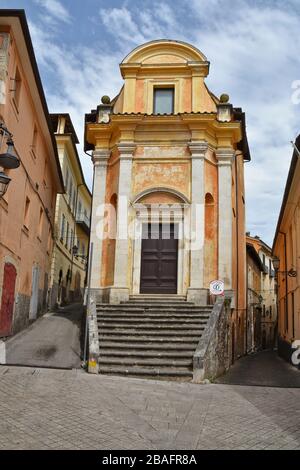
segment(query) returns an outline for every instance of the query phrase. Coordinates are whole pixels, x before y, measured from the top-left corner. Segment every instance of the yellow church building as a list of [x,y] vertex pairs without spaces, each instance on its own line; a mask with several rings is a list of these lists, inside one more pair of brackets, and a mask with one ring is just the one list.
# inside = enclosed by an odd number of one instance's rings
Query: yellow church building
[[250,160],[245,124],[245,115],[240,108],[234,108],[225,94],[218,98],[208,90],[205,81],[211,67],[206,57],[195,47],[184,42],[169,40],[157,40],[141,45],[128,54],[119,66],[125,83],[114,100],[104,95],[100,105],[85,116],[85,151],[91,151],[94,173],[91,231],[93,250],[91,270],[91,288],[99,303],[113,304],[144,299],[161,299],[182,300],[198,306],[211,304],[212,299],[209,293],[210,283],[216,279],[224,282],[225,296],[230,298],[232,315],[230,326],[232,335],[232,360],[245,353],[246,267],[244,163]]

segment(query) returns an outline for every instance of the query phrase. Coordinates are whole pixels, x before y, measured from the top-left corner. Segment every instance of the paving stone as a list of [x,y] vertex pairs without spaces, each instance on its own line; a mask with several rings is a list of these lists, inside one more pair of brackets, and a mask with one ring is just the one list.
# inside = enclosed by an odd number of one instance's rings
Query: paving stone
[[12,367],[2,366],[0,370],[0,449],[171,449],[273,449],[300,449],[300,389],[213,384],[207,385],[103,376],[93,376],[80,372]]

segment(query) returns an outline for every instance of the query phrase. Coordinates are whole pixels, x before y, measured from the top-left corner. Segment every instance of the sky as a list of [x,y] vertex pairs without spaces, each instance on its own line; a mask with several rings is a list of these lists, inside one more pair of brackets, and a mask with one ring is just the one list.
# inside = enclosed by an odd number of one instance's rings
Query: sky
[[25,8],[37,60],[50,112],[69,112],[81,143],[78,149],[87,183],[91,188],[92,176],[92,163],[82,150],[84,115],[99,104],[102,95],[108,94],[112,99],[123,85],[118,64],[134,47],[148,41],[161,38],[183,40],[196,46],[203,52],[211,63],[210,74],[206,80],[208,86],[217,96],[227,92],[234,107],[242,107],[246,114],[248,138],[253,161],[245,164],[247,220],[247,229],[253,235],[259,235],[267,244],[272,244],[273,239],[292,153],[291,143],[300,131],[300,36],[299,32],[300,10],[300,0],[83,0],[0,0],[0,8]]

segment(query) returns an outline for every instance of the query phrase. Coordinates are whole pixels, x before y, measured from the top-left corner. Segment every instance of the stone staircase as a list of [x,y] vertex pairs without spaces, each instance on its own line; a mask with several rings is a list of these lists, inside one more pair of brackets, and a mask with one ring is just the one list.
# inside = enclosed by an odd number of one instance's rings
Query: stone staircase
[[186,301],[184,297],[176,296],[132,296],[129,301],[117,305],[107,304],[97,304],[97,317],[99,344],[100,349],[99,364],[100,373],[108,374],[188,380],[193,379],[193,356],[199,341],[208,321],[212,306],[196,306],[192,303]]

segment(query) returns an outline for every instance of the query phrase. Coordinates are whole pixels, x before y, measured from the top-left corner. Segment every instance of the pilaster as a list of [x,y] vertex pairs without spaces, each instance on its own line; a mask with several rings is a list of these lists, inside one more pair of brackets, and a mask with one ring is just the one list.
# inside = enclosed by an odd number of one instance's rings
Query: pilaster
[[118,303],[129,298],[128,273],[129,249],[128,220],[128,213],[132,179],[132,160],[135,147],[134,143],[130,142],[123,142],[118,145],[120,163],[119,170],[118,202],[117,205],[117,234],[115,252],[114,285],[111,289],[110,294],[110,303]]
[[218,161],[218,165],[219,169],[218,174],[219,212],[219,216],[218,247],[218,268],[219,278],[224,281],[226,290],[232,289],[232,217],[232,164],[234,156],[234,149],[229,147],[227,148],[218,148],[216,151],[216,157]]
[[205,156],[208,149],[208,144],[203,140],[198,142],[191,142],[189,146],[191,154],[192,167],[191,184],[191,213],[190,218],[191,222],[190,243],[190,285],[187,294],[187,299],[198,304],[207,304],[207,291],[204,287],[204,247],[205,215],[204,211],[205,205],[205,187],[204,166]]
[[110,153],[109,149],[98,149],[93,152],[92,159],[94,166],[93,191],[91,224],[90,241],[93,245],[93,253],[91,271],[91,288],[96,290],[101,288],[102,254],[102,248],[104,235],[103,231],[104,227],[105,197],[106,189],[106,184],[107,166]]

